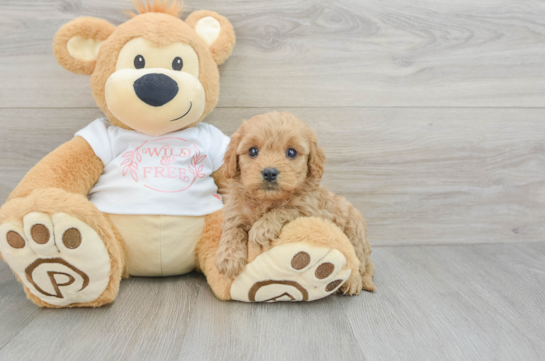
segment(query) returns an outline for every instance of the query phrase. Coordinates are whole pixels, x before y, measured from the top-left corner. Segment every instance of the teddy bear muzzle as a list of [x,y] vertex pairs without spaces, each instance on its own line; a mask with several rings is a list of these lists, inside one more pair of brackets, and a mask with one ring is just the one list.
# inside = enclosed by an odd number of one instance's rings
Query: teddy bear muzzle
[[108,109],[115,117],[128,126],[143,133],[154,136],[158,136],[181,129],[198,120],[203,113],[206,101],[204,89],[198,78],[189,73],[161,68],[151,68],[147,69],[121,69],[116,71],[108,78],[105,88],[105,96]]

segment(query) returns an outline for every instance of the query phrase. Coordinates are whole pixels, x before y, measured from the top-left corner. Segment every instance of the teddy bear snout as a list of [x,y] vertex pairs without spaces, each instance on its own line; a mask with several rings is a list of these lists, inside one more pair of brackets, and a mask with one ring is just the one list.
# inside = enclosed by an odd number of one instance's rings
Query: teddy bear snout
[[179,90],[177,82],[167,75],[158,73],[153,73],[144,75],[136,80],[133,86],[136,94],[140,100],[151,106],[158,107],[168,103],[176,96]]

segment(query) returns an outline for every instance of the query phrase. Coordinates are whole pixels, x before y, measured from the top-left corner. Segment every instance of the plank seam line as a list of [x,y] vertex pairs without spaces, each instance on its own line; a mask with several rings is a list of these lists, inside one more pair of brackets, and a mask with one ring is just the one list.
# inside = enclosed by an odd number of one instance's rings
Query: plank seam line
[[[190,307],[195,308],[195,304],[196,304],[200,294],[201,294],[203,287],[204,284],[208,285],[208,283],[206,279],[206,277],[204,277],[204,279],[201,278],[198,289],[196,296],[195,294],[195,299]],[[180,341],[181,348],[179,353],[177,356],[177,360],[180,360],[183,352],[183,348],[186,337],[187,337],[188,331],[187,327],[186,327],[182,338]],[[194,318],[194,312],[191,312],[191,308],[189,311],[189,316],[187,319],[187,325],[190,325],[191,320]]]
[[[338,106],[334,105],[328,106],[300,106],[281,105],[277,106],[218,106],[214,109],[280,109],[278,110],[287,109],[545,109],[545,106]],[[29,110],[52,109],[94,109],[99,110],[99,107],[4,107],[0,106],[0,110]]]
[[43,310],[43,308],[37,308],[33,314],[34,316],[19,332],[9,339],[9,341],[1,347],[0,346],[0,351],[10,344],[10,343],[22,333],[23,333],[30,324],[34,322],[37,317],[38,317],[41,310]]
[[348,325],[352,334],[352,338],[353,340],[357,345],[363,358],[363,360],[367,360],[367,358],[361,344],[360,343],[353,326],[352,323],[347,315],[346,311],[345,304],[344,302],[340,302],[340,300],[338,297],[334,297],[335,303],[340,304],[340,308],[341,308],[343,312],[342,313],[346,322]]
[[431,243],[399,244],[385,244],[379,245],[371,243],[372,248],[381,248],[412,247],[427,247],[442,246],[440,247],[449,246],[465,246],[488,245],[502,245],[525,244],[527,245],[532,244],[545,244],[545,241],[538,240],[536,241],[519,241],[497,242],[485,242],[463,243],[458,242],[454,243]]
[[[132,327],[132,332],[130,332],[130,334],[127,339],[128,341],[124,346],[121,351],[121,355],[120,355],[119,359],[122,359],[122,356],[125,354],[130,342],[135,336],[135,334],[137,330],[144,321],[145,319],[146,314],[150,311],[152,306],[157,298],[160,292],[159,286],[155,284],[155,290],[153,298],[150,301],[145,309],[138,313],[143,316],[141,318],[137,323],[136,326]],[[155,313],[158,311],[156,307],[155,312]],[[116,298],[117,300],[117,295]]]

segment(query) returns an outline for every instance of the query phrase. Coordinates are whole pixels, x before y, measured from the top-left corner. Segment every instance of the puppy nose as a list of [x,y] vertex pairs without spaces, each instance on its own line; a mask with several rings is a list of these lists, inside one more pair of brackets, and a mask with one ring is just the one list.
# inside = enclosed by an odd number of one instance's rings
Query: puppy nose
[[273,182],[276,181],[279,171],[275,168],[267,168],[262,171],[262,175],[265,180],[269,182]]
[[149,105],[156,107],[162,106],[172,100],[177,94],[179,89],[176,81],[164,74],[152,73],[154,74],[146,74],[135,81],[133,86],[136,94],[142,101]]

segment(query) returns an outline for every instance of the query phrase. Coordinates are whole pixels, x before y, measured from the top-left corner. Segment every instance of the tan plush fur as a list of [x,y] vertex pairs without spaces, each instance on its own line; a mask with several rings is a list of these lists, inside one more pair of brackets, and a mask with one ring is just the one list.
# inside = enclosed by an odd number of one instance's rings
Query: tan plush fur
[[[314,217],[300,217],[284,226],[278,238],[271,241],[271,247],[275,247],[283,244],[299,242],[311,243],[316,246],[332,247],[340,251],[346,258],[348,267],[352,270],[352,274],[358,279],[360,262],[356,256],[354,248],[346,236],[339,228],[328,221]],[[195,255],[198,265],[198,270],[204,273],[210,286],[217,297],[222,300],[231,300],[230,290],[235,277],[226,277],[219,272],[216,266],[215,258],[222,232],[223,220],[223,210],[208,216],[205,228],[200,239],[195,248]],[[248,263],[253,261],[264,251],[261,247],[248,244]],[[365,283],[371,286],[374,269],[372,262],[368,266],[368,273],[369,281]],[[345,287],[341,287],[340,292],[351,293],[346,285]],[[369,291],[375,288],[368,287]]]
[[[22,220],[25,215],[32,212],[41,212],[51,215],[62,212],[80,219],[96,231],[104,243],[111,260],[110,281],[106,289],[100,297],[93,302],[74,304],[67,307],[97,307],[112,302],[118,293],[119,284],[125,268],[125,245],[121,238],[117,238],[113,226],[107,217],[82,195],[70,193],[58,188],[35,189],[30,195],[23,198],[16,198],[6,203],[0,210],[0,224],[8,221],[14,224],[22,224]],[[25,287],[26,296],[39,306],[58,308],[42,301],[36,297]]]
[[185,22],[194,29],[198,21],[205,17],[212,17],[219,21],[222,30],[214,43],[209,47],[209,51],[211,52],[214,59],[218,65],[222,64],[226,59],[230,57],[236,41],[233,28],[230,22],[225,18],[212,11],[203,10],[197,11],[189,15]]
[[78,35],[87,39],[94,39],[102,41],[106,40],[115,30],[115,26],[105,20],[89,17],[81,17],[62,26],[57,33],[53,42],[53,52],[59,63],[66,69],[77,74],[89,75],[93,73],[96,65],[96,60],[88,61],[83,61],[72,58],[67,49],[67,42],[73,37]]
[[98,180],[104,169],[102,161],[97,157],[89,144],[82,137],[76,137],[59,147],[45,157],[34,167],[29,171],[9,196],[8,201],[18,197],[25,197],[37,188],[56,188],[65,190],[66,192],[83,195],[87,194]]
[[[169,5],[169,0],[158,0],[154,2],[150,3],[149,1],[140,1],[132,0],[133,3],[137,11],[141,14],[152,12],[164,13],[171,15],[175,17],[180,17],[182,10],[182,3],[176,0]],[[126,12],[132,17],[138,16],[130,10]]]
[[[375,287],[372,281],[373,265],[370,257],[371,251],[367,236],[366,224],[362,214],[345,199],[328,191],[320,185],[325,159],[323,151],[317,144],[316,136],[310,128],[289,113],[271,113],[255,117],[243,124],[233,137],[225,158],[225,173],[229,180],[225,202],[223,231],[216,258],[217,269],[223,274],[229,277],[235,277],[245,267],[248,257],[248,247],[260,247],[263,251],[271,248],[271,241],[278,238],[283,226],[300,217],[318,217],[333,223],[343,231],[350,241],[360,262],[359,272],[352,275],[342,288],[345,293],[356,294],[362,289],[373,291]],[[276,168],[279,172],[277,181],[272,183],[263,180],[262,171],[266,168]],[[286,151],[291,148],[297,150],[297,157],[293,159],[287,157]],[[260,151],[256,157],[251,157],[248,153],[254,146]]]
[[[157,1],[151,4],[147,1],[137,4],[138,15],[117,27],[104,20],[86,17],[76,19],[61,27],[55,36],[53,50],[59,64],[69,71],[79,74],[91,75],[91,89],[97,104],[106,114],[113,125],[127,129],[132,129],[114,117],[108,109],[105,99],[105,85],[108,78],[115,70],[118,56],[123,46],[133,38],[142,37],[161,47],[177,42],[182,42],[191,46],[199,56],[199,79],[205,91],[206,102],[204,111],[200,118],[188,126],[195,126],[215,108],[219,95],[219,74],[217,66],[230,55],[235,42],[235,37],[231,24],[223,17],[213,12],[195,12],[187,23],[178,18],[181,7],[179,2]],[[99,235],[105,244],[112,262],[110,282],[103,294],[95,301],[83,304],[74,304],[67,307],[95,307],[114,301],[121,277],[128,277],[125,261],[125,244],[120,234],[106,214],[102,213],[85,197],[103,172],[104,166],[84,138],[76,137],[59,147],[32,168],[12,193],[0,212],[0,222],[8,221],[20,223],[25,214],[32,212],[44,212],[50,214],[61,212],[74,216],[91,226]],[[68,51],[67,44],[73,36],[102,41],[96,60],[84,61],[73,58]],[[195,23],[204,16],[212,16],[220,22],[222,28],[218,39],[209,47],[194,30]],[[217,242],[217,232],[203,232],[202,243]],[[29,298],[39,306],[54,307],[34,296],[25,288]],[[221,169],[212,175],[221,190],[224,177]],[[220,218],[211,216],[212,226],[217,226]]]
[[[166,46],[173,43],[182,42],[192,46],[199,58],[199,80],[203,86],[206,96],[206,103],[204,111],[200,118],[189,126],[194,126],[207,116],[215,107],[219,98],[219,74],[217,66],[228,58],[235,44],[235,36],[232,26],[227,19],[212,11],[198,11],[190,15],[185,22],[169,13],[155,12],[164,8],[160,6],[149,12],[145,12],[120,25],[114,30],[113,25],[103,20],[91,18],[78,18],[64,25],[57,33],[54,40],[54,52],[59,63],[66,69],[81,74],[91,74],[91,86],[96,103],[107,116],[112,124],[125,129],[132,129],[117,119],[108,109],[105,96],[105,84],[109,77],[115,71],[116,61],[123,46],[131,39],[141,37],[154,43],[158,46]],[[96,61],[84,62],[70,57],[66,49],[66,44],[70,38],[77,35],[87,38],[105,40],[102,44]],[[210,47],[195,33],[194,28],[198,20],[208,15],[219,21],[222,27],[219,37]]]
[[197,262],[197,270],[203,272],[206,276],[208,282],[216,296],[222,300],[231,300],[230,290],[233,280],[225,277],[218,272],[215,263],[215,256],[221,236],[223,219],[223,211],[219,211],[207,216],[206,222],[200,239],[195,248],[195,258]]
[[[271,247],[275,247],[283,244],[297,242],[310,242],[315,245],[320,246],[332,247],[340,251],[345,257],[347,261],[347,265],[352,271],[351,276],[339,291],[348,294],[358,294],[361,289],[371,291],[375,290],[372,280],[374,273],[374,267],[372,262],[369,262],[368,269],[366,276],[368,279],[363,281],[361,288],[358,282],[360,275],[360,267],[361,263],[356,255],[355,250],[351,242],[339,227],[328,221],[321,218],[313,217],[300,217],[284,226],[277,239],[272,240]],[[250,262],[258,255],[249,255]]]
[[192,46],[199,58],[199,80],[204,88],[206,96],[206,105],[203,113],[197,121],[189,126],[194,126],[208,115],[215,107],[219,98],[219,73],[215,62],[208,48],[191,27],[181,20],[170,15],[159,13],[144,13],[118,26],[114,34],[103,43],[98,56],[96,68],[91,78],[91,85],[96,103],[108,117],[112,124],[127,129],[131,129],[121,122],[108,110],[104,91],[106,82],[109,77],[115,70],[116,60],[122,47],[130,40],[137,37],[142,37],[160,46],[165,46],[177,42],[183,42]]

